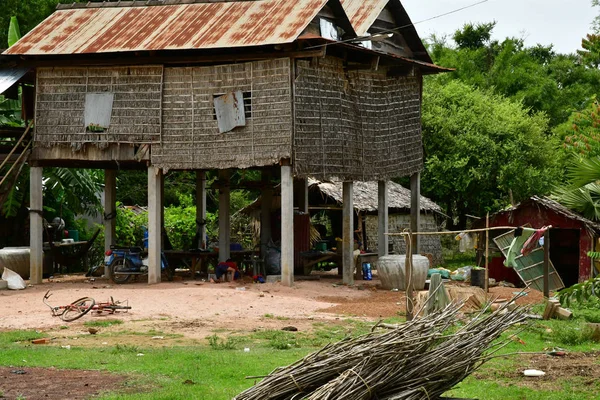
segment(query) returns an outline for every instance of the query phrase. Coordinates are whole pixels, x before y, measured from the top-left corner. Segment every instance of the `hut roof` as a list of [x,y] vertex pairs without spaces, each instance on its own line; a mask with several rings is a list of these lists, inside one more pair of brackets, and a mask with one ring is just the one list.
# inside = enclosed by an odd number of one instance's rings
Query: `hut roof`
[[328,2],[328,0],[282,0],[198,2],[165,0],[151,2],[131,1],[96,3],[61,7],[4,53],[11,55],[60,55],[162,50],[185,50],[255,46],[291,43],[295,40]]
[[[594,234],[596,232],[600,232],[600,223],[594,222],[571,210],[559,203],[547,197],[533,196],[515,205],[490,215],[490,220],[492,224],[496,217],[504,216],[508,216],[509,221],[512,221],[512,215],[515,211],[527,208],[528,207],[540,209],[542,208],[553,212],[565,218],[580,222],[583,226],[590,234]],[[485,226],[485,219],[480,219],[473,224],[473,228],[480,228]]]
[[581,222],[589,232],[600,232],[600,224],[590,220],[571,210],[559,203],[547,197],[542,197],[535,196],[523,201],[515,206],[510,207],[494,214],[495,215],[500,215],[514,212],[515,211],[529,206],[538,207],[543,207],[567,218]]
[[[378,183],[373,181],[367,182],[362,182],[358,181],[354,183],[354,193],[353,200],[355,209],[360,211],[373,212],[378,210]],[[391,209],[410,209],[411,197],[411,191],[399,184],[390,181],[388,184],[388,207]],[[309,178],[309,190],[318,190],[323,194],[333,199],[339,204],[343,203],[343,182],[323,182]],[[421,196],[420,203],[421,207],[421,211],[429,211],[442,213],[441,207],[425,196]]]
[[[353,193],[354,210],[366,212],[376,212],[378,209],[378,182],[363,182],[355,181]],[[401,185],[390,181],[388,184],[388,205],[389,209],[402,210],[410,210],[411,191]],[[308,179],[309,192],[319,191],[322,195],[330,198],[340,205],[343,204],[343,182],[322,182],[312,178]],[[445,216],[442,211],[441,207],[425,196],[421,196],[420,203],[421,207],[421,211],[434,212]],[[261,197],[240,211],[244,213],[248,213],[260,207],[261,203]],[[279,204],[278,199],[274,199],[273,204]],[[279,193],[279,185],[275,190]]]

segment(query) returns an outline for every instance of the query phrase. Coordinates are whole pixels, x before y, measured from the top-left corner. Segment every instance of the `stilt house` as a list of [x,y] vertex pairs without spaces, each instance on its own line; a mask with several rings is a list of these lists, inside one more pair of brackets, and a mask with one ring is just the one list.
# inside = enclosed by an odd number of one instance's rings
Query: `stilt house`
[[[149,248],[149,283],[160,282],[160,266],[163,176],[170,170],[197,170],[198,222],[205,218],[205,170],[219,170],[220,260],[229,258],[229,176],[232,168],[253,168],[281,178],[282,283],[293,284],[293,180],[306,187],[306,177],[344,180],[344,265],[352,266],[352,193],[354,180],[379,180],[380,213],[387,208],[387,181],[394,177],[412,176],[412,229],[418,229],[419,173],[423,165],[421,126],[422,75],[444,72],[432,62],[399,0],[153,0],[59,5],[54,13],[3,54],[35,71],[35,122],[31,158],[31,282],[41,282],[42,244],[42,168],[54,166],[106,169],[105,209],[106,247],[114,242],[115,179],[118,169],[143,168],[148,170]],[[383,254],[387,248],[387,218],[380,218],[379,241]],[[270,221],[263,221],[263,235],[268,238]],[[352,282],[353,273],[346,267],[344,281]],[[272,188],[266,182],[261,192],[268,195]]]

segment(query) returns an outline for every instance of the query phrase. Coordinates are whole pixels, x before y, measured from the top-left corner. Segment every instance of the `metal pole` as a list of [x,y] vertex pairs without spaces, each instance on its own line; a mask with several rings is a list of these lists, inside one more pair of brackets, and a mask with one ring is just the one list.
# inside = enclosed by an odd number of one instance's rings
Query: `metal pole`
[[547,228],[544,234],[544,254],[543,273],[544,298],[549,298],[549,274],[550,252],[550,228]]

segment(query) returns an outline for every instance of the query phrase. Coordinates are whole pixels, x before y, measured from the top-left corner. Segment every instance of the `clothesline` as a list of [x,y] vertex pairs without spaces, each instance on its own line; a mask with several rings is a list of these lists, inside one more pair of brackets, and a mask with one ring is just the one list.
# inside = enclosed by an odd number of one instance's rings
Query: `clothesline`
[[411,232],[389,233],[389,232],[384,235],[393,236],[397,236],[420,235],[431,235],[452,234],[469,233],[484,232],[494,230],[505,230],[516,229],[519,227],[509,226],[504,226],[500,227],[491,227],[487,228],[473,229],[454,231],[429,232]]

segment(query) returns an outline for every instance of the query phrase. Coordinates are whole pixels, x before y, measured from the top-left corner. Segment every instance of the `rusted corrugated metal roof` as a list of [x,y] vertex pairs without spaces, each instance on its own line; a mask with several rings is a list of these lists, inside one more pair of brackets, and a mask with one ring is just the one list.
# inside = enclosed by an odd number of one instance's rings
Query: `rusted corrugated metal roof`
[[14,68],[0,68],[0,94],[3,93],[21,79],[29,70],[29,68],[23,68],[18,67]]
[[348,16],[358,36],[363,36],[373,24],[387,4],[389,0],[341,0],[342,5]]
[[40,24],[4,53],[10,55],[48,55],[100,53],[157,50],[176,50],[222,48],[279,44],[293,42],[326,4],[328,0],[263,0],[259,1],[248,1],[131,7],[107,6],[58,10]]

